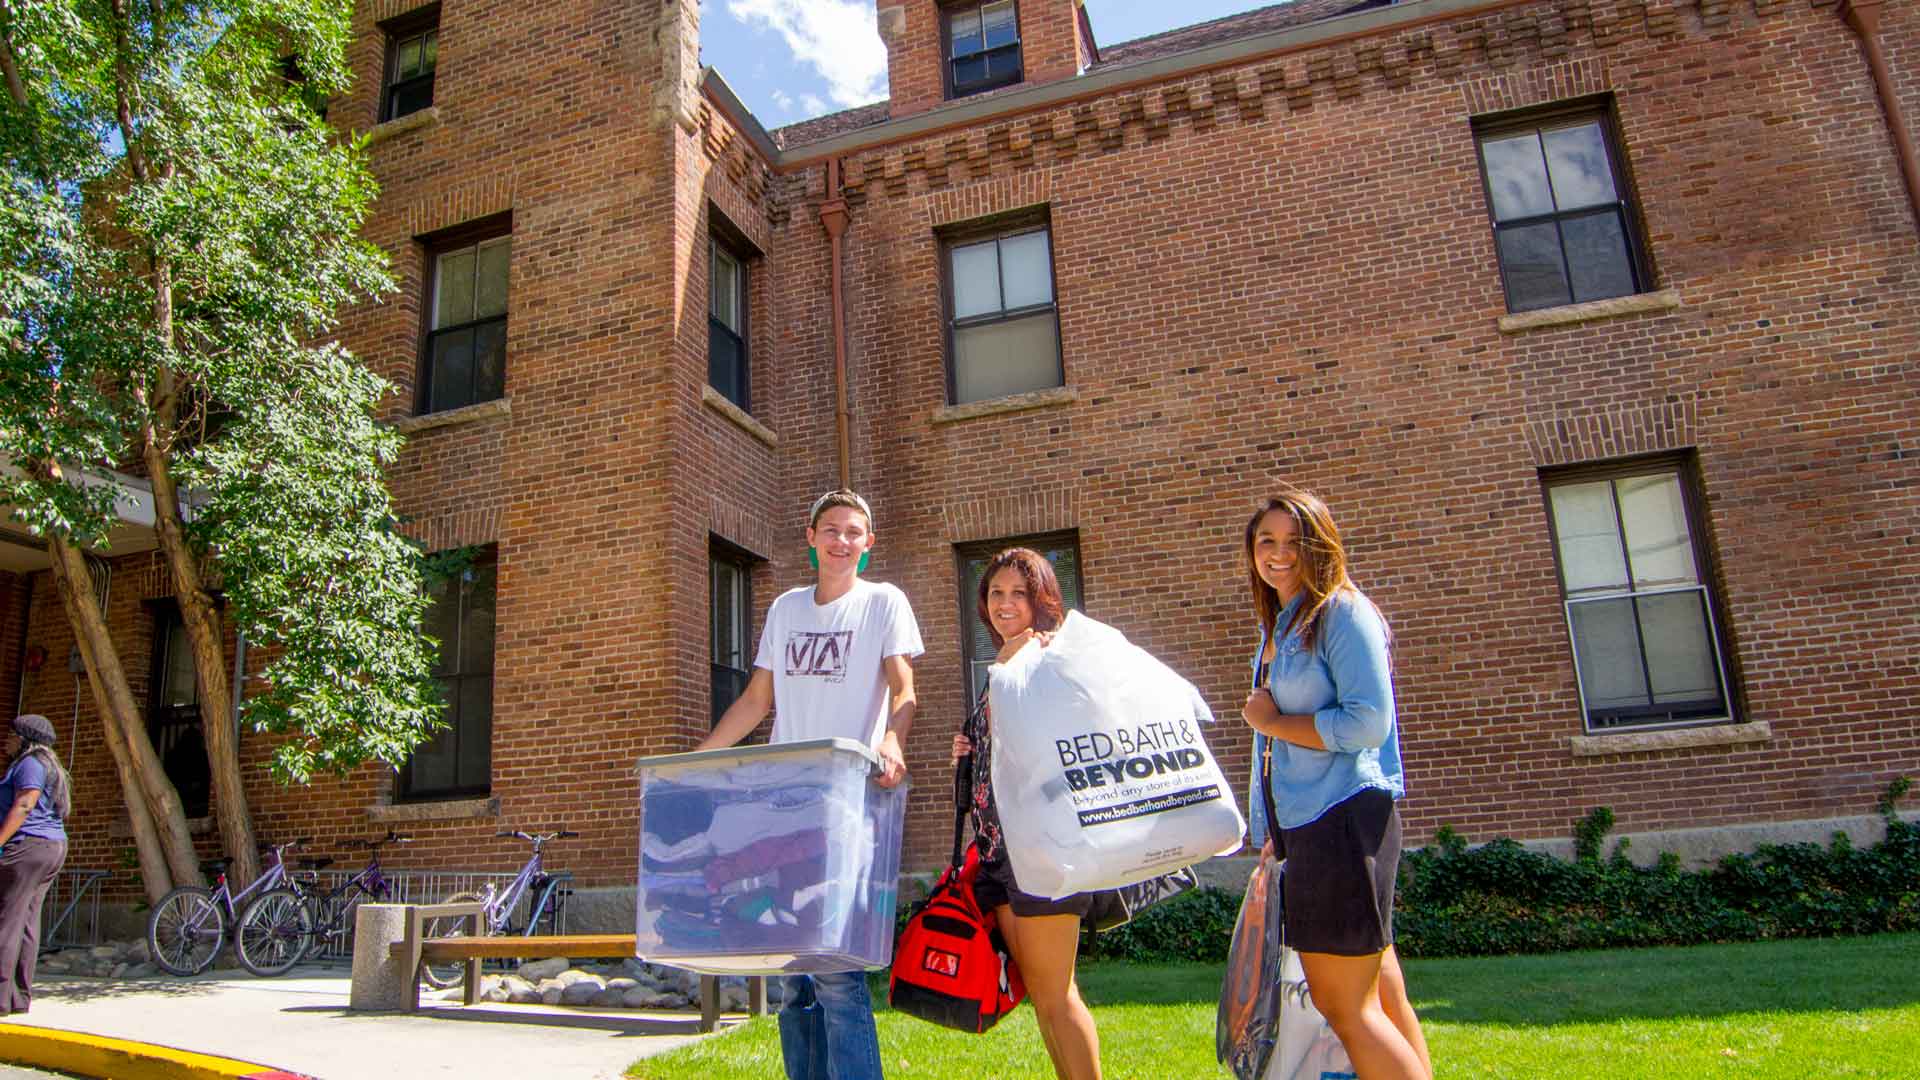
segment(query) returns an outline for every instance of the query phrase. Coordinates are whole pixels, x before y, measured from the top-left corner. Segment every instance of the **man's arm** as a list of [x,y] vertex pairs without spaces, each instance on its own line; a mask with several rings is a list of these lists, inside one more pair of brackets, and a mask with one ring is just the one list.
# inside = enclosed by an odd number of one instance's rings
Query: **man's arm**
[[879,783],[884,787],[895,787],[907,776],[903,748],[917,709],[912,670],[909,658],[903,654],[883,658],[883,671],[890,690],[892,708],[878,751],[882,767]]
[[729,707],[708,737],[699,744],[697,750],[719,749],[734,745],[754,730],[765,718],[771,710],[774,702],[772,674],[768,669],[755,667],[747,686],[739,698]]

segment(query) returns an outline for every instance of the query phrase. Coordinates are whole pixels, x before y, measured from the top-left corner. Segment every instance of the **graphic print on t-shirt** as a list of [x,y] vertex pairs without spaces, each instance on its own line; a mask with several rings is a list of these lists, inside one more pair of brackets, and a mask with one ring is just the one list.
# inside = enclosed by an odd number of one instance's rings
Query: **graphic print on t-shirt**
[[852,647],[853,630],[821,631],[790,631],[786,643],[786,674],[790,677],[800,676],[821,677],[830,682],[844,682],[847,675],[847,659]]

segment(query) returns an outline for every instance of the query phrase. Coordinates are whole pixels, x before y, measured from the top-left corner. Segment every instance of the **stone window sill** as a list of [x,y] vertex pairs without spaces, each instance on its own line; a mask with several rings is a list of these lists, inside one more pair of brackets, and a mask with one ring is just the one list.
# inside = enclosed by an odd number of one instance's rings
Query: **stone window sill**
[[1570,741],[1572,757],[1579,758],[1764,743],[1772,740],[1770,724],[1764,721],[1653,731],[1624,732],[1599,735],[1573,736]]
[[395,824],[496,818],[500,816],[500,804],[497,797],[392,804],[380,803],[366,807],[368,820],[377,824]]
[[430,106],[400,118],[383,122],[365,131],[366,146],[372,146],[417,131],[440,125],[440,115],[436,106]]
[[951,423],[984,416],[997,415],[1071,404],[1078,400],[1077,390],[1071,385],[943,407],[933,412],[932,422],[936,424]]
[[1555,307],[1502,316],[1498,323],[1501,333],[1514,334],[1542,328],[1563,326],[1629,315],[1664,312],[1679,308],[1682,301],[1677,289],[1669,288],[1658,291]]
[[424,430],[457,425],[502,416],[510,416],[510,399],[504,397],[450,410],[400,418],[393,426],[402,433],[409,434]]
[[777,447],[778,440],[776,434],[758,421],[710,385],[703,387],[702,403],[721,415],[769,448]]

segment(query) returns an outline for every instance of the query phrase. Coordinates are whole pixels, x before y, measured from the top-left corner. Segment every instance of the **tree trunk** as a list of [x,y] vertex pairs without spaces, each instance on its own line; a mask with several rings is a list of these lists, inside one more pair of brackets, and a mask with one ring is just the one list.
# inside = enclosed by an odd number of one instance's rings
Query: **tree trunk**
[[83,554],[69,542],[57,536],[50,539],[54,578],[85,664],[109,748],[114,755],[133,827],[149,899],[156,899],[175,885],[203,883],[179,797],[153,748],[106,625]]
[[[158,444],[155,424],[147,426],[143,450],[154,498],[156,534],[172,574],[178,608],[194,658],[203,737],[208,757],[213,793],[213,805],[226,855],[232,860],[228,878],[239,888],[251,883],[259,872],[259,859],[239,763],[237,731],[232,723],[233,693],[226,664],[221,616],[201,577],[198,560],[183,531],[177,492],[163,448]],[[170,387],[155,396],[163,431],[172,428]]]

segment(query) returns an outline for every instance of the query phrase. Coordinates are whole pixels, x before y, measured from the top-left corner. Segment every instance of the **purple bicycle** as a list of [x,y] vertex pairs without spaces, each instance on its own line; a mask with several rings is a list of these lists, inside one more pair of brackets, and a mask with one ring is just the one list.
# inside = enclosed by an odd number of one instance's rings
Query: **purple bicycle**
[[[512,837],[533,844],[530,856],[510,883],[502,890],[489,883],[483,893],[463,892],[445,898],[447,903],[483,902],[482,936],[531,936],[538,933],[552,934],[562,923],[561,909],[570,890],[561,887],[563,878],[543,871],[543,846],[550,841],[577,837],[579,833],[562,829],[549,834],[532,834],[516,830],[497,832],[496,838]],[[464,963],[458,962],[437,965],[422,963],[420,975],[425,984],[437,988],[452,987],[464,977]],[[465,918],[430,919],[423,931],[425,938],[466,936]],[[528,899],[524,923],[513,920],[521,899]]]
[[179,886],[169,892],[152,908],[147,923],[147,940],[151,959],[167,973],[183,977],[197,974],[210,967],[228,936],[229,927],[237,923],[237,908],[257,894],[272,890],[290,878],[284,862],[285,852],[311,843],[311,838],[305,837],[262,849],[268,856],[268,865],[258,878],[237,895],[233,893],[226,874],[231,859],[210,860],[204,867],[216,876],[216,886],[212,890],[197,886]]
[[[298,963],[316,943],[340,942],[351,935],[358,906],[365,901],[382,902],[389,898],[391,887],[381,872],[379,849],[386,844],[407,844],[412,839],[389,830],[383,838],[343,841],[342,847],[368,849],[368,864],[337,887],[323,893],[312,891],[309,883],[291,875],[251,900],[242,910],[237,927],[236,952],[244,968],[256,975],[267,977],[280,975]],[[333,863],[334,859],[301,860],[315,871]]]

